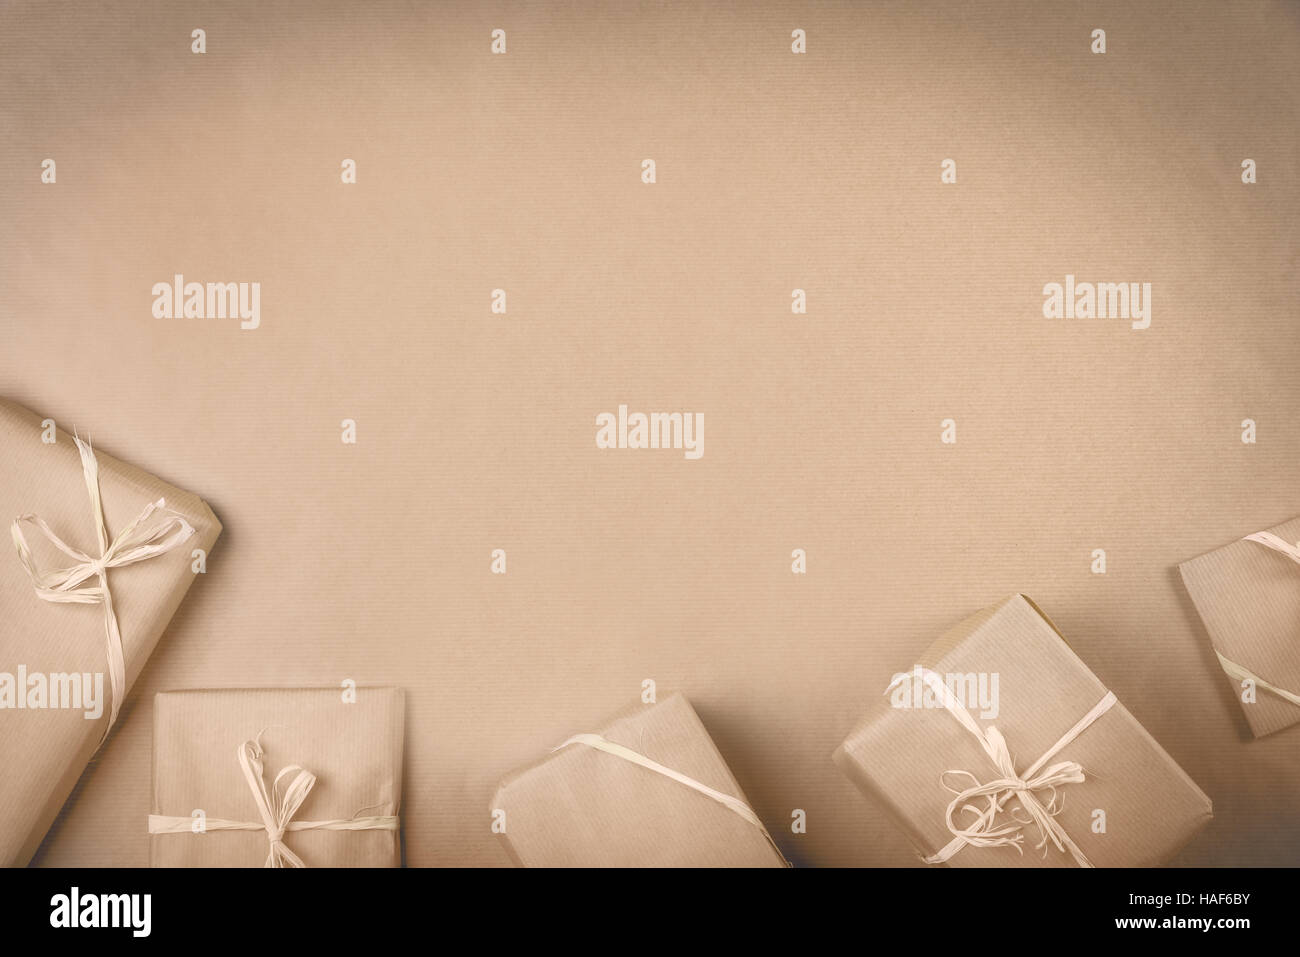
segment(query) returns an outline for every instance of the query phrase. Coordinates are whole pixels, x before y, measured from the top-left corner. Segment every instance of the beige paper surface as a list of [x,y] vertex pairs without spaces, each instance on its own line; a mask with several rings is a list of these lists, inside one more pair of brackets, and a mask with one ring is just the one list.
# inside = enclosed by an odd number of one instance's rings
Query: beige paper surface
[[[1083,766],[1085,781],[1064,786],[1063,807],[1055,819],[1094,866],[1149,866],[1168,862],[1212,817],[1211,801],[1119,701],[1050,761],[1073,761]],[[934,643],[915,663],[944,675],[998,675],[997,715],[979,721],[980,708],[972,702],[966,706],[982,727],[995,726],[1005,738],[1018,773],[1032,765],[1104,697],[1107,690],[1033,604],[1019,594],[958,624]],[[891,697],[883,694],[835,753],[835,761],[861,789],[902,826],[922,856],[935,854],[954,837],[944,821],[953,794],[940,783],[945,771],[967,771],[982,783],[1002,777],[971,733],[943,708],[895,707]],[[1074,858],[1048,844],[1046,855],[1033,847],[1043,836],[1029,823],[1022,853],[1011,847],[965,847],[948,861],[954,866],[1077,866]],[[1008,823],[1018,807],[1013,797],[997,824]],[[1098,810],[1104,813],[1104,832],[1095,828]],[[958,814],[956,824],[969,824],[970,816]],[[882,692],[892,676],[880,675]],[[975,782],[953,778],[963,788]],[[904,664],[897,671],[910,671],[913,664]]]
[[[130,7],[52,1],[3,5],[0,39],[0,390],[210,501],[226,527],[202,584],[186,600],[133,694],[133,705],[35,860],[42,865],[145,865],[140,813],[149,807],[153,693],[180,687],[336,687],[344,679],[405,688],[409,710],[404,836],[409,865],[510,865],[484,811],[501,777],[624,706],[647,678],[683,690],[788,857],[802,865],[913,865],[914,850],[827,758],[898,666],[972,611],[1022,589],[1044,605],[1097,676],[1215,801],[1215,821],[1175,859],[1181,865],[1300,865],[1300,749],[1295,728],[1252,742],[1177,572],[1177,562],[1296,514],[1300,387],[1294,251],[1300,247],[1300,22],[1294,2],[1035,2],[528,2],[133,2]],[[638,411],[703,411],[705,455],[595,448],[595,416],[623,403]],[[1153,283],[1153,323],[1044,319],[1042,287],[1066,277]],[[260,281],[262,323],[153,317],[151,287],[180,273],[189,281]],[[789,833],[792,809],[808,811],[807,834]],[[57,184],[39,182],[44,157],[58,161]],[[1090,53],[1090,31],[1102,27],[1109,52]],[[507,30],[508,54],[490,53],[495,28]],[[789,52],[794,28],[807,31],[807,54]],[[339,181],[343,159],[357,160],[356,185]],[[643,159],[657,160],[658,183],[640,182]],[[791,313],[792,289],[807,291],[808,313]],[[341,444],[341,420],[357,422],[357,444]],[[791,574],[793,549],[807,550],[807,574]],[[1240,182],[1244,158],[1258,162],[1258,183]],[[957,183],[940,183],[943,159],[957,161]],[[1241,443],[1243,419],[1258,423],[1257,444]],[[491,573],[493,549],[508,553],[507,574]],[[490,312],[496,288],[509,295],[506,315]],[[951,416],[958,444],[939,442]],[[189,52],[201,26],[208,53]]]
[[[260,735],[267,789],[282,768],[295,764],[316,775],[317,781],[293,821],[341,820],[364,816],[395,816],[400,814],[405,708],[401,689],[357,687],[355,702],[344,703],[340,689],[268,689],[183,691],[158,694],[154,701],[153,814],[190,818],[197,809],[211,818],[255,822],[262,820],[236,756],[238,746]],[[154,834],[145,838],[146,821],[143,812],[138,819],[139,841],[148,841],[151,866],[261,867],[266,859],[269,839],[265,830]],[[358,867],[400,866],[401,850],[399,832],[387,830],[305,830],[287,831],[284,842],[309,866]]]
[[[1300,695],[1300,567],[1284,555],[1255,542],[1238,540],[1179,565],[1182,577],[1214,647],[1223,656],[1278,687]],[[1256,738],[1300,723],[1300,707],[1262,689],[1257,689],[1254,703],[1243,703],[1240,681],[1224,674]],[[1266,530],[1289,543],[1300,542],[1300,517]]]
[[[552,752],[530,766],[510,774],[495,791],[490,811],[504,810],[506,827],[501,836],[514,861],[524,866],[557,867],[660,867],[780,867],[785,864],[762,830],[718,802],[680,782],[597,749],[577,744]],[[749,803],[694,710],[682,693],[673,693],[652,704],[633,704],[598,729],[587,729],[713,789]]]
[[[100,556],[92,504],[73,436],[59,428],[55,444],[42,443],[42,416],[0,398],[0,515],[5,525],[0,557],[0,670],[15,676],[22,665],[29,674],[102,673],[101,717],[88,720],[85,708],[0,709],[0,865],[26,864],[96,750],[110,717],[111,688],[106,657],[103,605],[54,603],[39,599],[10,539],[8,524],[21,514],[38,514],[65,543],[93,557]],[[96,444],[101,495],[109,541],[150,503],[162,499],[193,526],[196,533],[175,549],[145,561],[108,571],[108,581],[121,633],[128,692],[197,575],[192,572],[193,549],[210,551],[222,527],[204,501],[107,454]],[[24,532],[41,571],[77,564],[30,527]]]

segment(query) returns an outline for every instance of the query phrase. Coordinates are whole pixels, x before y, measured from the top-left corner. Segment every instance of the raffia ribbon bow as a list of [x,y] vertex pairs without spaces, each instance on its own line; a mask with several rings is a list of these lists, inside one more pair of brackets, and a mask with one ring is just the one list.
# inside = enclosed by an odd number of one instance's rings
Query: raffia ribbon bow
[[[269,788],[265,783],[260,733],[257,737],[240,745],[237,754],[241,769],[254,799],[261,821],[253,822],[206,818],[202,827],[202,831],[233,830],[265,830],[270,847],[264,868],[304,868],[306,863],[283,842],[286,832],[317,829],[332,830],[398,830],[399,818],[395,816],[374,816],[318,821],[293,821],[294,817],[316,783],[316,775],[296,764],[287,766],[277,774]],[[194,832],[194,819],[160,815],[149,815],[148,830],[151,834]],[[288,784],[282,787],[282,782],[287,778]]]
[[[316,783],[316,776],[297,765],[286,766],[276,776],[270,789],[266,787],[260,739],[243,743],[237,751],[241,768],[252,793],[268,837],[269,853],[264,866],[269,868],[292,867],[305,867],[304,863],[283,841],[285,830]],[[282,779],[292,774],[293,778],[283,792],[279,789]]]
[[[1239,682],[1247,680],[1252,681],[1256,687],[1270,692],[1295,705],[1300,706],[1300,694],[1271,683],[1236,662],[1224,657],[1216,648],[1215,653],[1225,673]],[[1255,542],[1280,553],[1300,565],[1300,545],[1292,545],[1274,534],[1264,531],[1247,536],[1244,540]]]
[[[94,558],[68,545],[52,531],[44,520],[31,513],[13,520],[11,533],[20,560],[34,584],[38,599],[56,603],[103,604],[106,639],[106,651],[112,699],[110,716],[99,743],[103,743],[118,716],[125,693],[125,662],[121,635],[108,583],[108,570],[151,559],[171,550],[194,534],[194,528],[180,515],[165,508],[165,499],[148,504],[136,519],[109,542],[98,479],[98,464],[90,445],[74,437],[79,452],[99,543],[100,557]],[[24,524],[34,526],[58,549],[74,559],[78,564],[49,571],[39,570],[23,532]],[[156,512],[161,517],[151,522]],[[97,584],[85,584],[96,578]]]
[[[1023,854],[1024,826],[1036,824],[1041,838],[1036,847],[1046,853],[1049,842],[1060,851],[1068,851],[1080,867],[1093,867],[1086,856],[1055,819],[1064,805],[1059,789],[1064,785],[1084,782],[1084,769],[1074,760],[1044,765],[1118,701],[1111,691],[1023,773],[1017,773],[1004,737],[995,727],[981,728],[936,672],[922,668],[919,675],[947,710],[975,737],[1001,776],[983,784],[971,771],[947,769],[941,776],[941,784],[956,795],[946,809],[945,823],[954,840],[934,854],[924,858],[929,863],[944,863],[968,844],[980,847],[1011,846]],[[1016,798],[1024,815],[1011,814],[1011,821],[1000,825],[996,821],[1006,801]],[[975,783],[964,790],[947,785],[948,776],[963,776]],[[901,682],[912,678],[911,672],[899,675],[886,691],[888,695]],[[963,827],[955,818],[959,812],[975,816]],[[1045,803],[1042,797],[1043,792],[1049,792]]]

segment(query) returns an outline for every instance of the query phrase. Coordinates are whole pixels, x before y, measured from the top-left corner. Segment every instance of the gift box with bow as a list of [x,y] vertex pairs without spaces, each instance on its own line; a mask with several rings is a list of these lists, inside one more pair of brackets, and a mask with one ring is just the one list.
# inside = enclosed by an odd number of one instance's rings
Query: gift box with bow
[[1256,738],[1300,723],[1300,517],[1269,529],[1255,533],[1179,565],[1182,578],[1209,635],[1218,660]]
[[0,559],[0,769],[0,865],[27,864],[91,758],[117,720],[125,698],[220,534],[221,526],[205,502],[107,454],[19,405],[0,399],[0,508],[11,521],[12,547]]
[[157,694],[154,707],[153,808],[148,820],[151,866],[259,867],[374,867],[401,866],[399,819],[404,739],[404,694],[399,688],[360,688],[350,689],[280,689],[180,691]]
[[855,784],[889,813],[927,862],[964,866],[1140,866],[1165,863],[1212,818],[1212,802],[1071,649],[1050,620],[1026,597],[1017,595],[958,624],[930,647],[914,666],[895,674],[871,709],[834,753],[834,759]]
[[542,759],[505,777],[495,793],[490,810],[495,827],[512,859],[521,866],[565,867],[576,866],[613,867],[705,866],[784,867],[784,858],[752,808],[688,700],[675,692],[652,704],[633,704],[595,730],[567,737]]

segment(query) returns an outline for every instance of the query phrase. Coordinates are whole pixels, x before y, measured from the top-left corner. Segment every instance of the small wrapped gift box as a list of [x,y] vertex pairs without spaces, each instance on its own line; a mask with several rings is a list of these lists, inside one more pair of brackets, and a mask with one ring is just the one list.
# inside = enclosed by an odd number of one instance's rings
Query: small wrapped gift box
[[220,534],[221,526],[205,502],[101,451],[19,405],[0,399],[0,514],[11,520],[12,545],[0,559],[0,810],[0,865],[26,865],[117,716],[122,703]]
[[958,624],[928,649],[913,668],[895,675],[888,688],[834,754],[834,760],[856,785],[890,814],[927,862],[966,866],[1138,866],[1164,863],[1212,818],[1211,801],[1077,656],[1045,615],[1028,599],[1019,594]]
[[673,693],[650,705],[634,703],[594,732],[574,735],[538,761],[507,776],[498,787],[491,806],[493,823],[513,860],[521,866],[562,867],[653,867],[666,866],[781,867],[786,862],[748,802],[691,705],[681,693]]
[[155,697],[153,772],[153,811],[148,820],[151,866],[246,867],[400,867],[399,812],[404,739],[404,694],[399,688],[328,689],[204,690],[161,693]]
[[1300,722],[1300,517],[1251,535],[1179,565],[1182,578],[1209,635],[1214,650],[1255,737],[1267,735]]

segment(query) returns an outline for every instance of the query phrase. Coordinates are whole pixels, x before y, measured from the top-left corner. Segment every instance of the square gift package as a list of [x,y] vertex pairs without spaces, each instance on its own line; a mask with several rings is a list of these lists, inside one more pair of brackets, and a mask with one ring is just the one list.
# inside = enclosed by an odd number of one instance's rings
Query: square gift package
[[657,867],[661,866],[782,867],[786,862],[754,812],[693,708],[681,693],[671,693],[652,705],[634,703],[603,724],[595,733],[575,735],[540,760],[507,776],[497,788],[491,807],[494,821],[504,821],[501,837],[511,858],[520,866],[561,867]]
[[[1300,516],[1280,525],[1236,541],[1180,564],[1181,577],[1206,629],[1220,663],[1255,737],[1270,734],[1300,722]],[[1248,679],[1255,684],[1251,695],[1241,682]]]
[[[1051,621],[1027,598],[1018,594],[959,623],[927,649],[914,667],[899,673],[833,755],[837,764],[906,834],[925,860],[957,866],[1141,866],[1165,863],[1212,818],[1212,802],[1069,647]],[[975,841],[957,835],[965,830]]]
[[387,867],[401,865],[400,822],[405,706],[401,689],[361,687],[348,694],[339,688],[200,690],[159,693],[154,699],[153,806],[148,822],[151,866],[249,867],[272,866]]
[[[0,515],[11,524],[0,562],[0,866],[22,866],[30,859],[109,728],[114,715],[197,575],[192,571],[194,550],[210,551],[222,527],[204,501],[94,447],[88,461],[72,436],[25,408],[0,397]],[[101,503],[104,540],[100,539],[92,482]],[[112,649],[116,637],[121,670],[115,674]],[[105,579],[112,605],[102,600]]]

